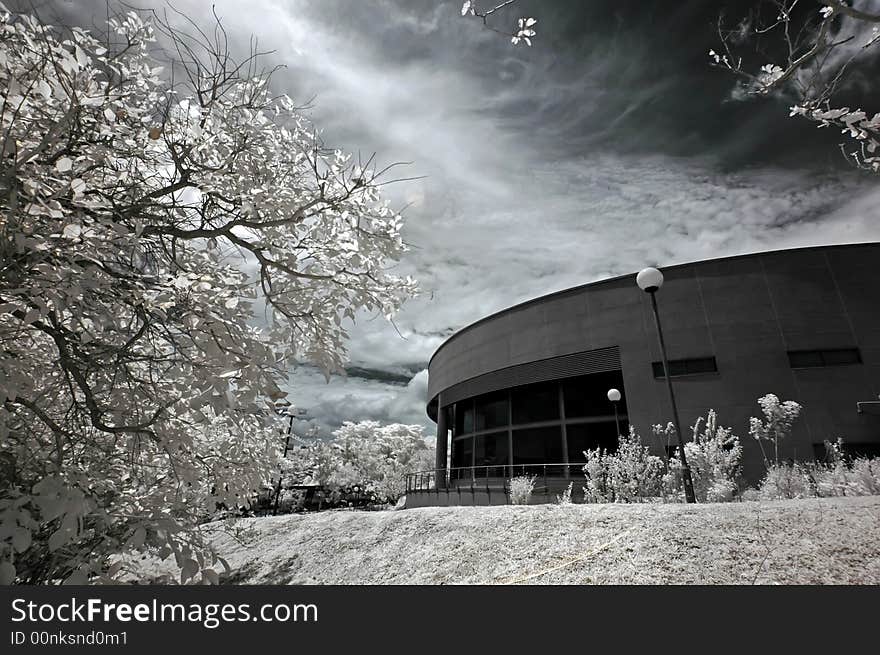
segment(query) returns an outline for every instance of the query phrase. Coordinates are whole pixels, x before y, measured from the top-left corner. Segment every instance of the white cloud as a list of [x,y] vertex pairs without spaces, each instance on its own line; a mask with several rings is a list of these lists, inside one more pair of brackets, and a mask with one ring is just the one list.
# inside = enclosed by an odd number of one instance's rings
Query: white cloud
[[[421,370],[405,386],[354,377],[333,376],[328,383],[321,373],[311,367],[299,367],[291,374],[288,399],[298,407],[307,409],[308,424],[317,426],[325,436],[345,421],[375,420],[385,423],[400,423],[424,425],[427,434],[433,434],[432,423],[425,413],[427,390],[427,370]],[[297,428],[305,433],[306,424],[297,424]]]

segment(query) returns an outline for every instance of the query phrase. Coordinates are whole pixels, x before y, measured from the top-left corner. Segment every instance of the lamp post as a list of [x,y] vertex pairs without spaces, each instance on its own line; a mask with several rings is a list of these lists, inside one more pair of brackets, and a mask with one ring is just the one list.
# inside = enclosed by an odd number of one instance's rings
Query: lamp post
[[610,388],[607,393],[608,400],[613,404],[614,410],[616,429],[619,437],[621,433],[618,415],[618,408],[617,404],[621,398],[621,394],[619,390],[615,388]]
[[682,466],[682,477],[685,490],[686,501],[691,504],[696,502],[690,468],[687,463],[684,447],[684,440],[670,376],[668,361],[656,298],[656,293],[662,285],[664,280],[662,273],[657,268],[649,267],[638,272],[636,280],[638,287],[650,295],[655,323],[662,357],[665,378],[671,404],[676,432],[678,436],[679,448]]

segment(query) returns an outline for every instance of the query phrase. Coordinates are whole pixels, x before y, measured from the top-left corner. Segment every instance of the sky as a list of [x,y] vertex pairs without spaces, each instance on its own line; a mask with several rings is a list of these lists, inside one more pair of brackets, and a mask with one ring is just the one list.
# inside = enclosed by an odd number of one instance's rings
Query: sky
[[[708,50],[720,45],[715,29],[720,14],[733,24],[748,13],[751,1],[661,0],[521,1],[498,15],[495,26],[509,30],[520,15],[538,19],[533,47],[518,45],[460,14],[461,0],[176,0],[173,6],[198,22],[209,21],[212,3],[236,46],[244,48],[253,34],[270,54],[267,63],[285,66],[274,75],[275,90],[311,104],[308,113],[328,144],[351,152],[376,153],[381,163],[408,162],[401,175],[422,179],[388,185],[384,191],[395,207],[406,207],[404,236],[411,248],[395,270],[418,278],[422,294],[404,307],[392,326],[380,317],[361,315],[351,329],[349,375],[330,379],[306,365],[290,372],[289,400],[308,411],[308,422],[327,432],[347,420],[417,423],[435,430],[425,413],[428,359],[448,335],[490,313],[545,293],[654,266],[789,247],[877,240],[880,235],[880,190],[875,179],[850,168],[837,147],[842,135],[788,115],[791,98],[737,99],[733,77],[709,66]],[[47,3],[70,20],[87,25],[105,12],[103,0],[59,0]],[[163,6],[150,0],[141,0],[137,6]]]

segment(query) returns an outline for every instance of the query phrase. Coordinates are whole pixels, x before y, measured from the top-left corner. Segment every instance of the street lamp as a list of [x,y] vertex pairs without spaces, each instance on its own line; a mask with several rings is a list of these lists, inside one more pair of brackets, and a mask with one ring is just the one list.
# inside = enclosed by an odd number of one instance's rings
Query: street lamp
[[618,415],[618,409],[617,404],[621,398],[621,394],[619,390],[615,388],[610,388],[607,393],[608,400],[612,402],[614,409],[615,420],[618,437],[621,433]]
[[650,267],[640,270],[636,279],[638,287],[650,295],[655,323],[660,347],[664,370],[664,374],[672,408],[675,428],[678,436],[679,448],[682,466],[682,477],[685,489],[686,502],[691,503],[696,502],[690,468],[687,463],[682,432],[676,402],[670,377],[670,373],[663,334],[656,299],[656,293],[662,285],[664,280],[662,273],[657,268]]

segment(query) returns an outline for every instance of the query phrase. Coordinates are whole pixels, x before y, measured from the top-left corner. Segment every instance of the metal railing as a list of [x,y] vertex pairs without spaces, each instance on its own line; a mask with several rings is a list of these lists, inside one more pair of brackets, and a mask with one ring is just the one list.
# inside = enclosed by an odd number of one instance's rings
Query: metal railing
[[507,493],[509,480],[518,476],[536,476],[535,485],[549,493],[550,486],[563,488],[572,480],[583,479],[583,463],[545,463],[543,464],[503,464],[426,470],[406,474],[406,493],[426,492],[437,493],[446,493],[451,490],[468,489],[472,492],[478,491]]

